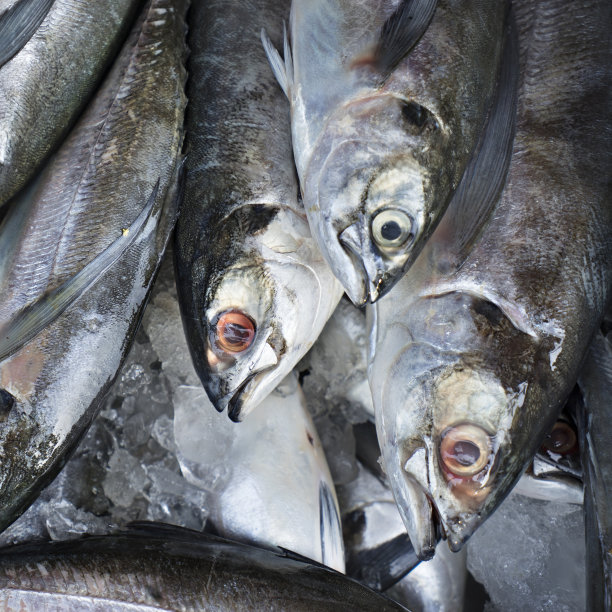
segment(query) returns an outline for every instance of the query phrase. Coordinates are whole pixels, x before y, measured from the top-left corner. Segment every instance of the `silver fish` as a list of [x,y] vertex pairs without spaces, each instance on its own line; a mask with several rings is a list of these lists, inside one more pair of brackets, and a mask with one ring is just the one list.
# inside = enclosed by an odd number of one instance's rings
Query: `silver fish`
[[289,12],[288,0],[259,0],[251,4],[195,2],[192,11],[193,28],[190,35],[190,79],[187,90],[191,101],[187,118],[187,150],[185,197],[176,233],[175,250],[178,289],[184,323],[195,367],[214,406],[234,420],[242,420],[290,371],[313,344],[343,293],[312,238],[302,205],[298,200],[298,186],[292,159],[288,105],[274,81],[259,39],[262,26],[281,38],[283,16]]
[[0,606],[6,610],[18,609],[24,612],[47,610],[150,612],[154,610],[218,610],[240,612],[256,610],[282,611],[387,612],[405,610],[401,606],[334,571],[279,549],[265,550],[185,529],[158,524],[137,523],[132,530],[113,536],[93,536],[79,541],[26,544],[3,549],[0,559]]
[[92,104],[36,183],[10,211],[1,227],[0,304],[0,443],[3,459],[0,469],[0,529],[14,520],[55,474],[87,428],[118,371],[137,328],[144,304],[175,220],[177,203],[176,182],[182,138],[186,48],[184,38],[187,1],[151,0]]
[[376,300],[390,290],[412,264],[439,221],[474,149],[492,98],[500,60],[507,3],[503,1],[459,0],[420,1],[316,0],[292,3],[290,32],[291,44],[285,43],[283,61],[268,40],[263,41],[277,78],[290,100],[294,154],[309,223],[322,252],[352,301],[357,305]]
[[235,424],[210,409],[204,396],[196,413],[181,405],[175,405],[175,436],[182,471],[188,481],[214,493],[209,506],[211,520],[219,533],[225,537],[260,546],[279,546],[343,572],[345,567],[341,522],[335,491],[323,450],[295,375],[291,373],[260,405],[244,423]]
[[612,427],[610,405],[610,392],[612,388],[612,338],[597,331],[594,337],[578,381],[584,398],[584,404],[579,417],[579,428],[585,484],[585,520],[587,555],[587,610],[612,610]]
[[610,59],[608,27],[612,6],[597,0],[570,6],[556,0],[514,3],[520,43],[520,89],[516,138],[506,186],[486,228],[472,241],[464,235],[460,215],[431,239],[431,245],[390,299],[382,301],[373,316],[372,349],[375,353],[370,374],[380,441],[387,473],[414,546],[424,559],[432,554],[438,521],[452,549],[456,551],[509,493],[550,429],[571,390],[591,336],[609,298],[612,275],[612,209],[610,205]]
[[[17,54],[0,67],[0,208],[30,180],[45,158],[56,148],[94,90],[124,39],[132,22],[141,0],[110,0],[106,2],[91,2],[87,0],[55,0],[40,25]],[[28,29],[32,24],[33,11],[45,9],[42,1],[33,4],[28,0],[22,0],[7,7],[0,24],[16,11],[25,19],[24,27]],[[5,23],[8,31],[0,31],[0,37],[5,36],[13,43],[19,41],[14,28],[16,23]]]

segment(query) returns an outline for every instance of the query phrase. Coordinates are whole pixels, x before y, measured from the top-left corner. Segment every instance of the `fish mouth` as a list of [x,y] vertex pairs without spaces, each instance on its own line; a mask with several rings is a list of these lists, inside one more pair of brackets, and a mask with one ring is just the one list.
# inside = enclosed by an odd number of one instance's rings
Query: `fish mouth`
[[233,393],[227,395],[224,399],[228,398],[225,404],[228,410],[228,416],[234,422],[240,422],[264,399],[267,394],[256,392],[262,388],[261,381],[271,373],[277,366],[272,366],[250,375],[239,385]]

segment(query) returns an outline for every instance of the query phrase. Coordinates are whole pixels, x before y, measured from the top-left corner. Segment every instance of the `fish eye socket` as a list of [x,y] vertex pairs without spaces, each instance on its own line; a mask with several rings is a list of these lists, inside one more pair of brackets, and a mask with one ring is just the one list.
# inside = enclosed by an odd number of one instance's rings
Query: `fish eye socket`
[[466,423],[447,428],[443,433],[439,445],[439,453],[441,462],[446,470],[456,476],[463,478],[468,478],[474,476],[483,470],[489,462],[492,450],[492,443],[491,438],[485,430],[478,426]]
[[571,454],[577,451],[577,438],[576,433],[569,423],[559,419],[555,424],[551,432],[547,434],[542,444],[542,450],[552,452],[563,455]]
[[215,340],[218,347],[227,352],[232,353],[239,353],[244,351],[252,345],[255,335],[255,325],[251,318],[239,311],[235,310],[230,310],[222,313],[218,316],[215,326]]
[[395,209],[387,209],[378,213],[372,220],[372,233],[374,241],[380,247],[390,249],[395,249],[401,247],[414,237],[412,232],[413,222],[411,217],[402,211]]

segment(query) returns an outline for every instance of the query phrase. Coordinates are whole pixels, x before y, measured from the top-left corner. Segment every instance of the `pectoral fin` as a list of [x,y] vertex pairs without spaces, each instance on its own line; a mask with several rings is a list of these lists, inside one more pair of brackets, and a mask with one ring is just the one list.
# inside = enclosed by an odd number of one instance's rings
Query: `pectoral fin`
[[0,15],[0,67],[8,61],[26,44],[43,20],[54,0],[19,0]]
[[0,326],[0,361],[4,360],[22,347],[55,320],[85,292],[89,289],[104,272],[110,268],[137,239],[151,216],[159,188],[159,179],[146,205],[130,226],[124,230],[120,236],[80,271],[58,287],[24,308],[4,324]]
[[264,28],[261,29],[261,40],[270,65],[277,81],[288,99],[291,100],[291,91],[293,87],[293,65],[291,51],[286,29],[284,25],[284,61],[270,40]]
[[381,31],[374,55],[374,62],[376,66],[385,77],[389,75],[396,66],[411,50],[417,43],[427,29],[437,7],[437,0],[403,0],[395,11],[383,25]]

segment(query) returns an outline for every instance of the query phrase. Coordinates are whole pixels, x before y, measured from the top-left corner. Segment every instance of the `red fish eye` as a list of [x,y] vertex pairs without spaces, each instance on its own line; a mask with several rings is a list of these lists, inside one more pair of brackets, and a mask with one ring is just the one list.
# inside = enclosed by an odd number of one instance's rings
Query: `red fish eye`
[[555,424],[551,432],[545,438],[542,444],[542,450],[557,453],[563,455],[574,453],[577,449],[577,437],[575,432],[571,426],[565,421],[559,420]]
[[448,428],[442,435],[439,447],[440,458],[445,469],[459,477],[470,477],[476,475],[488,464],[492,448],[491,439],[487,432],[478,426],[469,424],[462,424]]
[[216,324],[216,341],[219,347],[227,352],[236,353],[242,352],[251,346],[255,336],[255,324],[248,316],[238,311],[231,310],[223,313],[218,317]]

